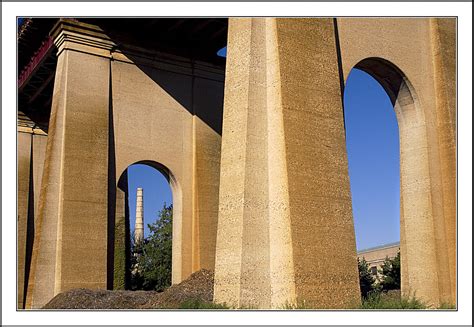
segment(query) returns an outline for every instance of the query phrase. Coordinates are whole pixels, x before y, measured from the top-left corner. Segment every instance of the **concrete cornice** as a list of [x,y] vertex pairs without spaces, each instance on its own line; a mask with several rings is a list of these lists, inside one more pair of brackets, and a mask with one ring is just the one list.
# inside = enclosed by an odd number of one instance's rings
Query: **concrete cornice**
[[65,50],[73,50],[101,56],[109,58],[111,57],[111,52],[118,46],[106,35],[104,31],[97,26],[76,21],[72,19],[60,19],[53,28],[50,34],[54,41],[54,43],[58,49],[58,56]]
[[47,133],[42,130],[39,128],[23,126],[17,126],[17,132],[21,133],[25,133],[37,135],[47,136]]
[[117,44],[98,26],[85,23],[72,19],[60,19],[53,28],[50,34],[58,50],[58,56],[65,50],[77,51],[100,56],[122,62],[131,64],[180,73],[216,80],[224,81],[224,69],[205,62],[192,60],[188,58],[181,57],[166,53],[141,48],[127,44]]

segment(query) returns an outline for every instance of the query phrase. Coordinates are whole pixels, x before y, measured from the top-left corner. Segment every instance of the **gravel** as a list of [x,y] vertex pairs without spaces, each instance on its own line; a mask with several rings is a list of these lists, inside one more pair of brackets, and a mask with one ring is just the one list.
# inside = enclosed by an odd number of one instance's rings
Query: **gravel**
[[212,303],[213,299],[213,286],[214,276],[212,271],[203,269],[192,274],[189,278],[178,284],[174,285],[162,292],[150,291],[115,291],[82,289],[72,289],[57,295],[42,308],[55,310],[60,309],[96,310],[139,309],[178,309],[183,302],[192,301],[199,301],[203,303]]

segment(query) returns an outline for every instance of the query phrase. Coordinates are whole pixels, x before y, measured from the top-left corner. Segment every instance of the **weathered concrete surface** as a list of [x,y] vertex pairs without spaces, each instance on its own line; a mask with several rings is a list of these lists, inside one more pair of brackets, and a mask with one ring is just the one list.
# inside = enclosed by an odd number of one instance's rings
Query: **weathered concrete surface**
[[19,126],[17,135],[18,139],[18,206],[17,239],[18,254],[17,261],[17,309],[24,309],[25,290],[25,286],[28,280],[35,225],[35,209],[38,203],[38,197],[40,189],[47,135],[43,131],[28,127]]
[[231,19],[229,21],[229,27],[222,149],[219,223],[217,242],[214,300],[237,306],[248,306],[262,308],[277,308],[289,304],[301,303],[318,308],[348,308],[360,302],[355,242],[345,144],[343,114],[333,19]]
[[[445,243],[447,250],[447,258],[440,257],[438,261],[448,263],[450,289],[444,291],[440,301],[445,302],[456,303],[457,290],[456,277],[457,264],[456,259],[456,180],[457,173],[456,160],[456,58],[456,19],[431,19],[432,52],[435,59],[434,66],[434,76],[436,95],[436,124],[438,132],[443,198],[443,207],[445,240],[441,237],[440,241]],[[450,296],[447,295],[450,290]]]
[[[72,21],[59,25],[54,35],[59,51],[52,110],[41,190],[35,220],[35,239],[27,296],[27,307],[40,307],[59,292],[75,287],[104,288],[110,284],[110,210],[118,219],[126,210],[122,205],[127,195],[115,188],[122,173],[129,165],[140,162],[153,166],[169,177],[173,195],[174,212],[173,241],[173,283],[179,282],[198,269],[216,267],[215,300],[239,306],[274,308],[305,301],[307,305],[321,308],[353,306],[359,301],[355,245],[344,135],[341,84],[354,66],[374,74],[386,88],[394,104],[400,128],[401,166],[401,222],[402,286],[405,293],[411,292],[434,305],[444,302],[454,303],[456,294],[455,83],[455,22],[449,19],[338,19],[337,23],[332,19],[232,19],[230,21],[222,158],[220,145],[221,135],[223,72],[219,67],[146,49],[117,45],[97,27]],[[26,237],[25,220],[31,184],[28,173],[29,141],[25,138],[19,145],[19,242]],[[40,184],[33,164],[34,190]],[[20,256],[27,252],[19,243]]]
[[169,179],[173,197],[173,251],[172,284],[178,283],[199,269],[213,269],[215,257],[215,244],[217,224],[220,153],[220,137],[223,90],[223,71],[214,66],[170,56],[160,57],[142,54],[138,55],[136,51],[113,53],[112,73],[113,116],[115,141],[115,155],[117,178],[129,165],[140,162],[154,167],[162,171]]
[[114,232],[110,224],[125,213],[123,189],[116,188],[122,173],[129,165],[139,162],[148,164],[162,171],[169,179],[173,194],[174,217],[173,228],[173,283],[178,283],[196,270],[214,268],[217,220],[223,87],[223,71],[220,67],[147,50],[120,45],[120,49],[98,27],[65,19],[57,27],[53,34],[58,49],[58,60],[44,176],[40,202],[40,214],[34,249],[32,277],[29,284],[28,308],[40,307],[58,293],[74,287],[99,288],[113,287],[113,236]]
[[128,192],[128,174],[126,170],[119,179],[116,189],[115,209],[114,244],[114,251],[113,256],[114,260],[113,277],[113,290],[122,290],[129,289],[130,277],[131,277],[130,272],[131,246],[130,241],[130,218]]
[[[455,150],[455,19],[382,19],[339,18],[338,22],[343,71],[346,79],[352,68],[357,67],[373,75],[386,88],[394,104],[399,126],[400,140],[401,222],[402,291],[406,294],[413,294],[436,306],[444,302],[455,303],[456,277],[456,246],[456,196],[455,179],[456,173]],[[396,94],[391,93],[390,86],[397,79],[402,81]],[[376,58],[384,59],[386,64],[380,65]],[[390,71],[395,72],[393,76],[386,76]]]
[[[86,43],[72,43],[68,33],[60,33],[55,40],[58,50],[58,60],[43,179],[39,207],[38,227],[35,231],[32,266],[28,289],[27,307],[35,308],[40,307],[59,292],[76,287],[105,288],[107,273],[107,180],[109,85],[109,60],[99,56],[104,50],[97,51]],[[91,41],[84,37],[82,41]]]
[[17,308],[21,309],[24,305],[25,264],[27,243],[28,223],[28,216],[30,185],[31,140],[32,138],[30,134],[24,133],[18,133],[18,187],[17,194],[18,200],[17,235],[17,244],[18,248],[17,263],[18,284],[17,285]]

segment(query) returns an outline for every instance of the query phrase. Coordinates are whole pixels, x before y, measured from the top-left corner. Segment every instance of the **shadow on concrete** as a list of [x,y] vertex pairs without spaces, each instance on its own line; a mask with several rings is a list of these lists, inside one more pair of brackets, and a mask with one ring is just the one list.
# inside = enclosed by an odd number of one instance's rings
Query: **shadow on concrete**
[[367,73],[373,77],[384,89],[388,95],[393,106],[395,106],[396,101],[399,95],[400,91],[402,87],[406,82],[405,74],[397,67],[389,61],[381,58],[371,57],[372,58],[367,58],[359,62],[354,68],[359,69]]
[[33,157],[34,146],[33,148],[34,140],[34,134],[31,135],[30,156],[29,179],[29,184],[27,220],[26,243],[24,278],[23,306],[23,310],[25,307],[28,287],[32,256],[34,239],[35,232],[34,219],[35,214],[34,187],[34,172],[33,168],[34,166]]
[[112,290],[114,286],[114,262],[115,236],[116,206],[116,167],[115,144],[114,117],[113,113],[112,82],[111,64],[109,64],[109,115],[108,122],[109,126],[108,137],[108,183],[107,230],[107,289]]
[[[96,19],[87,21],[100,27],[117,45],[119,49],[141,70],[188,111],[202,120],[218,134],[222,135],[222,125],[224,90],[225,58],[218,56],[217,51],[227,44],[227,19],[192,18],[186,19],[163,19]],[[178,64],[191,69],[191,73],[178,73],[163,69],[142,64],[143,58],[137,57],[129,47],[144,49],[146,51],[160,52],[164,54],[183,57],[184,61]],[[212,72],[205,77],[201,74],[195,74],[195,65],[197,61],[202,62],[211,67]]]
[[119,203],[118,205],[123,205],[124,209],[124,228],[125,226],[124,235],[125,242],[124,246],[125,254],[125,267],[121,267],[125,270],[124,279],[125,290],[131,289],[131,273],[130,269],[131,259],[131,240],[130,221],[129,202],[128,179],[128,168],[122,174],[119,179],[117,185],[118,189],[124,192],[124,203],[122,204]]

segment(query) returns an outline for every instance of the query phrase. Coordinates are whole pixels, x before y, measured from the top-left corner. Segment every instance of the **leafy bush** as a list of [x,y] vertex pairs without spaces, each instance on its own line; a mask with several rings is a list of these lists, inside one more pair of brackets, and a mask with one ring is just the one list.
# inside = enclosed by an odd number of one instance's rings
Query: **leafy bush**
[[150,233],[146,239],[140,244],[134,244],[134,254],[132,257],[132,289],[138,289],[162,291],[171,285],[172,249],[172,205],[168,206],[165,203],[162,210],[159,212],[157,220],[152,224],[148,224],[148,228],[150,229]]
[[181,303],[179,307],[181,309],[230,309],[224,304],[217,304],[210,302],[203,301],[199,299],[190,299]]
[[289,303],[287,302],[283,307],[283,309],[288,310],[299,310],[312,309],[316,309],[314,308],[313,308],[306,303],[306,301],[300,300],[296,302],[298,303]]
[[386,292],[370,292],[363,300],[361,305],[361,309],[426,309],[427,307],[423,302],[418,299],[414,297],[402,297],[398,299],[385,296]]
[[382,266],[382,270],[381,272],[383,276],[381,282],[380,281],[381,290],[384,291],[400,289],[401,285],[400,262],[400,252],[398,252],[396,257],[390,259],[387,257],[384,262]]
[[118,217],[116,221],[115,227],[114,248],[114,265],[113,290],[124,290],[127,288],[128,262],[127,244],[126,229],[125,217]]
[[374,283],[375,281],[374,277],[371,273],[369,269],[369,267],[364,257],[360,261],[358,257],[358,259],[359,280],[360,286],[361,294],[363,298],[366,298],[368,294],[374,291],[375,289]]
[[392,290],[399,290],[401,285],[400,262],[400,252],[398,252],[396,257],[392,258],[386,258],[379,272],[382,276],[379,284],[377,283],[375,278],[369,269],[369,266],[363,257],[361,261],[358,258],[359,279],[362,298],[367,298],[369,293],[380,292],[386,292]]
[[441,303],[438,309],[443,310],[454,310],[456,309],[456,305],[451,303]]

